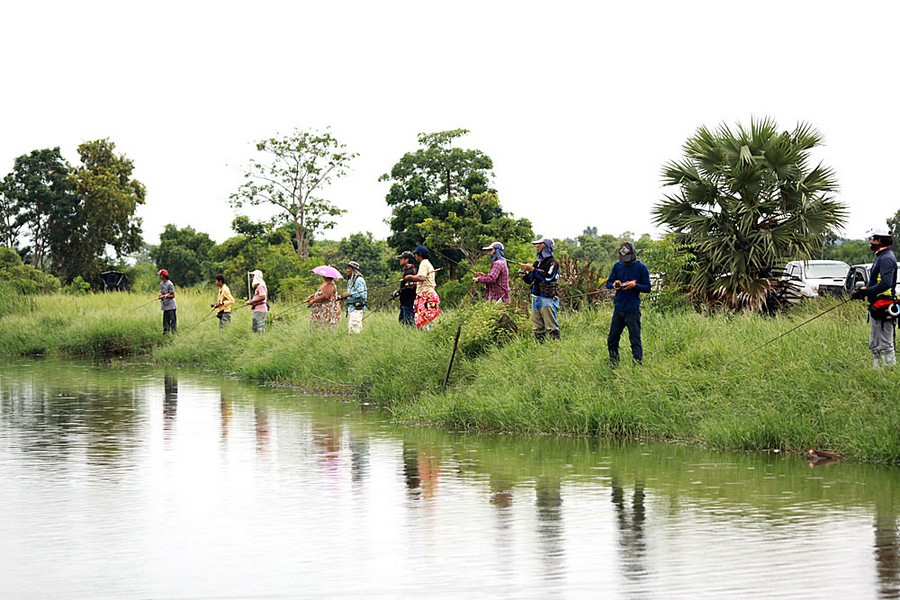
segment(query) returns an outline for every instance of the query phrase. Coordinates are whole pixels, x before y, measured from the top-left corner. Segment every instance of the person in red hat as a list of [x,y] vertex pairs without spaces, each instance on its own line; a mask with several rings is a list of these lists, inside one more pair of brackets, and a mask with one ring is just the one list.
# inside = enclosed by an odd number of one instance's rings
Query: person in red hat
[[163,329],[164,336],[170,333],[175,333],[177,328],[175,290],[174,284],[169,279],[169,275],[167,269],[160,269],[158,274],[161,281],[160,286],[160,293],[158,298],[161,302]]

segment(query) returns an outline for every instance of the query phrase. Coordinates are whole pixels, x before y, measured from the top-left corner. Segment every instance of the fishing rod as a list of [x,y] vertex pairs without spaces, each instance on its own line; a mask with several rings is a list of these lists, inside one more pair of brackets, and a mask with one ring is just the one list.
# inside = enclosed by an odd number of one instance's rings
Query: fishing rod
[[126,314],[130,314],[154,302],[160,301],[159,300],[159,298],[154,298],[128,311]]
[[837,304],[821,312],[801,323],[770,340],[754,348],[730,362],[733,362],[745,358],[751,354],[783,337],[818,318],[855,299],[855,298],[851,296],[843,300]]
[[213,307],[210,312],[199,321],[186,331],[185,334],[191,333],[195,329],[201,324],[210,318],[213,314],[219,307]]

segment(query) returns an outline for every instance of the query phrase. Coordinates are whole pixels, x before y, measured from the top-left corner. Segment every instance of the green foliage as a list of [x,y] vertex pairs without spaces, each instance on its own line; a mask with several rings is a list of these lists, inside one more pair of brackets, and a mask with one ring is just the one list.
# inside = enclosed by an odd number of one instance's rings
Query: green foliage
[[683,283],[685,273],[690,271],[694,258],[687,247],[676,243],[674,235],[670,234],[657,241],[652,241],[645,243],[640,255],[641,260],[648,265],[654,280],[648,300],[655,309],[661,313],[689,309],[691,304],[687,297],[687,292]]
[[[35,308],[35,304],[34,300],[31,296],[23,295],[15,284],[0,277],[0,318],[16,314],[25,314],[33,312]],[[0,247],[0,255],[7,249]],[[5,272],[0,269],[0,273]]]
[[894,215],[886,220],[886,222],[890,229],[892,233],[895,240],[900,239],[900,210],[898,210]]
[[471,279],[466,278],[462,278],[458,280],[449,280],[443,283],[439,289],[439,293],[441,300],[441,307],[447,309],[460,307],[464,303],[466,299],[473,299],[473,287]]
[[256,145],[257,151],[265,153],[266,158],[261,161],[251,159],[249,169],[245,176],[246,180],[230,198],[233,207],[268,205],[278,209],[277,220],[290,225],[296,244],[297,257],[305,260],[309,255],[309,237],[319,230],[332,228],[335,224],[332,218],[346,212],[316,195],[333,180],[345,175],[349,164],[357,155],[346,151],[345,146],[332,136],[330,132],[303,131],[296,129],[289,134],[259,141]]
[[458,350],[462,355],[472,358],[484,353],[490,349],[501,346],[516,337],[519,330],[523,330],[527,324],[525,319],[506,304],[493,302],[476,302],[439,319],[434,329],[434,341],[441,346],[452,345],[457,329],[461,326]]
[[158,268],[164,268],[168,270],[172,279],[178,281],[183,287],[211,281],[215,274],[212,264],[212,251],[215,244],[208,234],[196,231],[189,226],[179,230],[174,224],[167,224],[160,236],[160,244],[151,249],[150,255]]
[[39,270],[30,265],[25,265],[19,255],[10,248],[0,247],[0,280],[3,280],[16,291],[14,296],[48,293],[56,291],[61,287],[58,278]]
[[822,143],[822,136],[809,125],[800,124],[792,131],[779,132],[775,121],[767,119],[752,119],[749,130],[740,125],[734,132],[724,124],[714,131],[701,127],[683,146],[685,158],[666,164],[663,169],[663,184],[678,188],[653,208],[653,220],[674,232],[676,243],[690,249],[694,259],[684,281],[696,301],[706,304],[723,304],[733,307],[762,308],[770,284],[764,275],[773,266],[784,262],[785,258],[811,258],[819,253],[827,235],[831,235],[844,224],[847,212],[843,204],[834,199],[837,184],[834,171],[822,165],[810,166],[810,152]]
[[95,281],[102,268],[102,261],[109,247],[119,257],[139,249],[142,243],[140,219],[135,216],[137,207],[145,202],[146,190],[142,183],[132,178],[134,163],[123,154],[115,154],[115,144],[106,138],[80,144],[77,149],[82,163],[72,171],[71,176],[78,198],[78,206],[67,219],[68,236],[55,244],[52,249],[53,262],[61,278],[68,281],[80,274],[84,280]]
[[62,291],[67,294],[72,295],[84,295],[89,294],[92,286],[80,276],[76,276],[70,283],[63,287]]
[[72,235],[68,228],[68,216],[74,211],[77,200],[69,176],[69,169],[58,148],[35,150],[29,154],[17,157],[12,172],[5,177],[0,185],[4,197],[5,231],[9,247],[14,247],[21,231],[30,243],[27,249],[31,264],[37,268],[45,268],[49,263],[50,250],[64,239]]
[[409,250],[424,242],[434,252],[433,263],[440,268],[447,267],[452,279],[458,276],[456,266],[464,260],[474,266],[482,246],[494,241],[508,242],[519,238],[531,238],[531,223],[525,219],[514,219],[502,210],[496,191],[490,186],[492,159],[479,150],[452,147],[454,139],[469,133],[464,128],[418,136],[420,148],[414,152],[406,153],[381,180],[392,184],[385,200],[393,211],[389,223],[392,232],[387,242],[398,251]]
[[868,241],[864,240],[854,240],[842,238],[835,238],[830,240],[824,247],[821,256],[822,259],[843,261],[851,265],[871,262],[875,259],[869,247]]

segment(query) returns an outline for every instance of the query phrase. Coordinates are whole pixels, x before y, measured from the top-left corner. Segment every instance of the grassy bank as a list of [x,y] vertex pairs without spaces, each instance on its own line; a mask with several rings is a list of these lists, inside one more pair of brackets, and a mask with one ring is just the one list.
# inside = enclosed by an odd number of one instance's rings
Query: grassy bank
[[[442,316],[443,325],[423,335],[397,325],[395,312],[371,312],[364,321],[364,335],[350,337],[341,326],[337,331],[310,331],[305,308],[276,304],[266,336],[251,336],[249,312],[237,310],[232,328],[221,334],[207,307],[213,292],[185,292],[178,297],[179,335],[163,340],[158,306],[140,295],[110,294],[76,298],[60,296],[35,297],[33,304],[0,318],[0,354],[138,354],[166,364],[192,365],[268,384],[298,385],[309,391],[355,395],[390,407],[397,420],[460,429],[653,438],[743,450],[816,448],[841,451],[858,460],[900,464],[900,370],[878,372],[871,370],[864,308],[859,302],[846,304],[760,350],[746,353],[832,305],[825,300],[807,305],[786,318],[684,314],[669,316],[644,312],[645,365],[637,367],[624,360],[618,370],[608,367],[605,339],[611,313],[607,310],[562,314],[563,341],[539,345],[527,334],[478,354],[485,336],[483,314],[466,321],[461,342],[464,353],[452,372],[447,393],[441,392],[456,327],[465,314]],[[623,358],[628,356],[627,334],[623,340]]]

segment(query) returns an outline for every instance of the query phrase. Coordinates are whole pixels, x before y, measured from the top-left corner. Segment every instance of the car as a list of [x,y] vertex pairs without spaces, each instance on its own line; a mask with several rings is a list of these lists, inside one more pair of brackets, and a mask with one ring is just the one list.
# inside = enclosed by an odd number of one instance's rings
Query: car
[[[864,286],[868,284],[872,263],[865,263],[861,264],[855,264],[851,266],[846,276],[844,286],[844,292],[848,294],[852,293],[860,283]],[[895,297],[900,297],[900,281],[894,287]]]
[[799,282],[800,288],[800,295],[809,298],[826,295],[840,295],[844,293],[847,276],[850,270],[850,265],[842,261],[826,260],[807,260],[805,261],[792,261],[786,264],[784,271],[788,279]]

